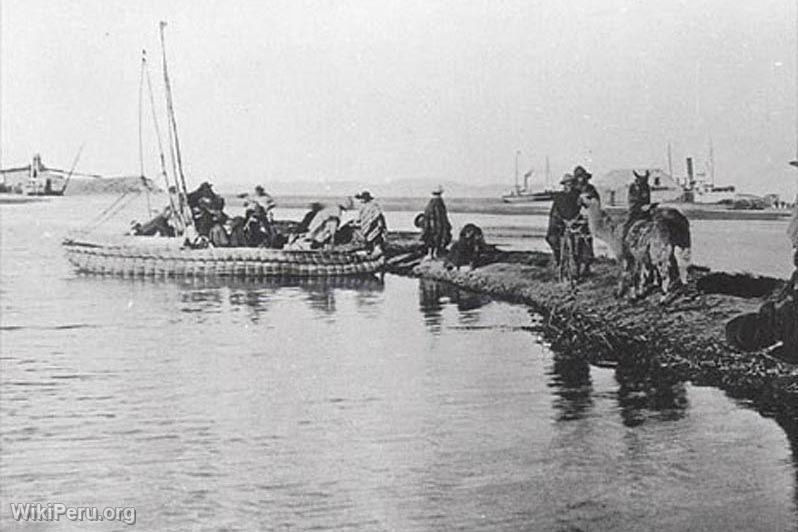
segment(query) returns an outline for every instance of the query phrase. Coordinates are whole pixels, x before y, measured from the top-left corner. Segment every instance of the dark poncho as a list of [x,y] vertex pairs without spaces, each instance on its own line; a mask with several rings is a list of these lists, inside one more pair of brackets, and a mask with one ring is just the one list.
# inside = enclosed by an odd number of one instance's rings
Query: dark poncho
[[422,240],[428,247],[435,248],[443,248],[451,242],[451,225],[449,221],[445,205],[441,197],[437,196],[431,198],[424,212],[424,220],[422,236]]

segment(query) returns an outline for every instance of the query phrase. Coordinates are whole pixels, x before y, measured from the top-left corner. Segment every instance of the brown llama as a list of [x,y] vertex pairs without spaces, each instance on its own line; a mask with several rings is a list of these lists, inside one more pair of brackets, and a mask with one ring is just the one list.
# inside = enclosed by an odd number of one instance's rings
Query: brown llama
[[687,272],[691,259],[691,242],[689,222],[681,212],[673,208],[653,208],[650,219],[636,220],[627,226],[628,214],[614,216],[601,209],[600,201],[595,198],[583,197],[582,202],[587,208],[590,231],[593,235],[607,243],[615,257],[621,264],[621,269],[616,296],[621,297],[626,293],[629,283],[633,285],[633,297],[644,297],[649,281],[660,288],[663,294],[661,301],[665,300],[669,294],[673,282],[677,280],[684,286],[687,282]]

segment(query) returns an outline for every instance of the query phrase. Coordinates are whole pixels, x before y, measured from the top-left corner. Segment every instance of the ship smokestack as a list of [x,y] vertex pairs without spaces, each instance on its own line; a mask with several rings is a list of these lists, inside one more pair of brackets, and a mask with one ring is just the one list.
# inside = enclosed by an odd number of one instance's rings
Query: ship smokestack
[[690,156],[686,160],[687,171],[688,181],[688,186],[692,185],[694,181],[693,166],[693,160]]

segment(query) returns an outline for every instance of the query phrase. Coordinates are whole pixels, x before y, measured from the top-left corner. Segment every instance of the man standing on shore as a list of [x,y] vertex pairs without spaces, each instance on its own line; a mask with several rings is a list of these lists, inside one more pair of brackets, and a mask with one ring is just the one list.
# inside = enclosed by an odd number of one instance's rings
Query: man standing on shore
[[432,196],[425,209],[423,217],[422,234],[421,238],[425,246],[425,255],[428,254],[430,258],[436,258],[445,250],[447,245],[451,242],[451,225],[448,217],[447,210],[442,198],[443,188],[439,186],[432,192]]
[[545,238],[552,250],[555,266],[559,267],[560,261],[560,245],[565,229],[565,220],[572,220],[578,217],[580,213],[579,198],[579,192],[575,186],[575,179],[573,175],[569,174],[565,174],[561,182],[563,186],[563,190],[555,195],[550,213],[547,233]]

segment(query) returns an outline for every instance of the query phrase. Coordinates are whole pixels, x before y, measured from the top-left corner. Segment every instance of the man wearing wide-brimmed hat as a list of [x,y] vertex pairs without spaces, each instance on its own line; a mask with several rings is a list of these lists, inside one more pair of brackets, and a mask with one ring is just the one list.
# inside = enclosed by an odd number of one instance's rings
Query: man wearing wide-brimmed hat
[[443,188],[439,184],[431,193],[432,196],[427,205],[423,214],[421,227],[422,233],[421,239],[425,246],[425,254],[428,254],[430,258],[435,258],[443,252],[451,241],[451,224],[449,220],[446,207],[442,198]]
[[593,175],[587,171],[583,166],[576,166],[573,172],[573,176],[575,180],[575,185],[581,194],[586,195],[590,198],[596,199],[600,199],[597,189],[589,182]]
[[545,239],[550,246],[552,250],[555,265],[559,267],[560,261],[560,244],[565,228],[565,220],[572,220],[578,217],[580,213],[579,198],[579,192],[576,188],[576,178],[571,174],[565,174],[562,179],[563,190],[555,195],[549,217],[549,222],[547,232]]
[[374,199],[370,192],[365,190],[353,197],[361,202],[358,208],[358,218],[356,224],[368,250],[371,251],[383,245],[387,237],[387,226],[383,212],[379,204]]

